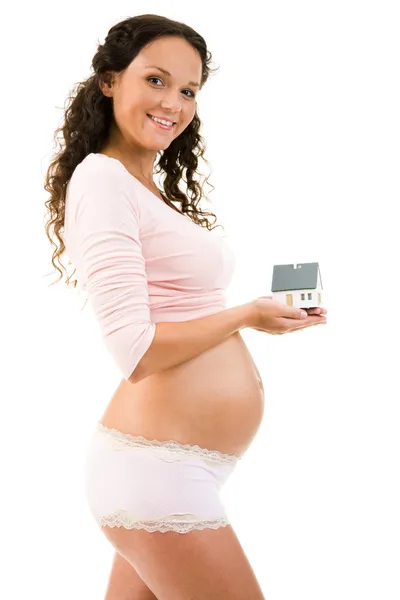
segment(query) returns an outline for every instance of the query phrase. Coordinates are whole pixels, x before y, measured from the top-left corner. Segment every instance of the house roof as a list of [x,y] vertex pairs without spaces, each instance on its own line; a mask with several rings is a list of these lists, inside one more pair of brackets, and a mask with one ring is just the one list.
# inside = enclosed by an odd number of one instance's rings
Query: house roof
[[280,265],[274,265],[273,270],[272,284],[271,291],[273,292],[293,290],[312,289],[316,289],[318,282],[318,276],[319,274],[322,289],[322,280],[320,275],[319,264],[318,262],[312,262],[310,263],[296,263],[296,269],[294,264]]

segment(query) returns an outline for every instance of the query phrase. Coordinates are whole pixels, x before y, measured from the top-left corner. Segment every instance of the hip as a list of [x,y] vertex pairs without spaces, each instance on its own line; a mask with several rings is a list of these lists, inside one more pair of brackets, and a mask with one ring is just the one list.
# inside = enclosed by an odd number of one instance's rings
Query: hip
[[91,511],[99,526],[122,527],[129,529],[143,529],[149,531],[172,531],[183,533],[196,529],[212,528],[216,529],[229,523],[220,495],[222,488],[235,469],[240,457],[224,454],[194,446],[180,444],[174,441],[158,442],[108,429],[99,422],[87,450],[85,474],[85,490]]

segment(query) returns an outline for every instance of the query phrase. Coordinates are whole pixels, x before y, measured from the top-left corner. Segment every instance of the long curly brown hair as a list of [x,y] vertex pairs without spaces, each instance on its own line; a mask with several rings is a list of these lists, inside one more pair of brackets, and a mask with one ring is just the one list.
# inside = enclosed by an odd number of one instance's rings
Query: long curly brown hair
[[[110,71],[122,73],[145,46],[154,40],[164,36],[179,36],[191,44],[198,52],[202,61],[201,89],[214,69],[210,68],[212,54],[208,51],[204,38],[188,25],[159,15],[146,14],[127,18],[111,27],[103,45],[99,44],[92,61],[93,76],[77,84],[65,108],[64,123],[55,131],[54,138],[55,143],[59,142],[57,136],[61,131],[63,139],[53,157],[46,174],[44,188],[51,196],[45,203],[47,209],[45,227],[46,234],[50,242],[55,248],[51,262],[61,275],[52,285],[62,279],[63,273],[54,260],[64,269],[60,258],[65,251],[63,236],[64,227],[66,187],[77,165],[90,153],[98,153],[107,141],[113,117],[112,99],[102,93],[100,85],[103,81],[109,82]],[[198,225],[213,229],[206,216],[217,218],[215,214],[203,211],[197,206],[203,197],[209,202],[199,182],[194,179],[200,157],[208,164],[204,156],[206,146],[203,138],[199,133],[201,122],[196,112],[190,124],[165,150],[157,152],[156,172],[165,172],[163,188],[166,203],[178,200],[181,204],[181,211],[187,214]],[[186,171],[187,188],[191,199],[178,187]],[[59,243],[59,248],[49,232],[53,231]],[[74,272],[66,280],[67,287]],[[72,282],[74,289],[78,283],[76,279]]]

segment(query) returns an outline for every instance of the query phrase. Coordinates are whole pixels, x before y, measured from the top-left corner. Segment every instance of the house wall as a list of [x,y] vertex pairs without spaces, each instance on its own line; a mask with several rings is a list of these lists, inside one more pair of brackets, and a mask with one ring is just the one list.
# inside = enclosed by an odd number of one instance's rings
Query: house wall
[[[322,303],[322,293],[315,290],[299,290],[289,292],[285,291],[281,292],[272,292],[273,299],[278,301],[284,304],[291,305],[295,307],[306,308],[318,306]],[[286,297],[291,294],[292,300],[292,304],[290,304],[290,300]],[[305,299],[301,301],[301,295],[303,292],[305,295]],[[310,293],[311,295],[311,299],[307,298]]]

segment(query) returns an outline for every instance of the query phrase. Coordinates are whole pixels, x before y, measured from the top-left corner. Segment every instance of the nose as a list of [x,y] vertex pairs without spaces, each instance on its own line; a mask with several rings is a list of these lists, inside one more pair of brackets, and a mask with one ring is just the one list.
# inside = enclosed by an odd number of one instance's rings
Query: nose
[[182,109],[182,103],[184,100],[181,96],[177,95],[172,89],[170,92],[165,92],[162,97],[161,105],[163,109],[165,109],[170,112],[173,117],[178,117]]

